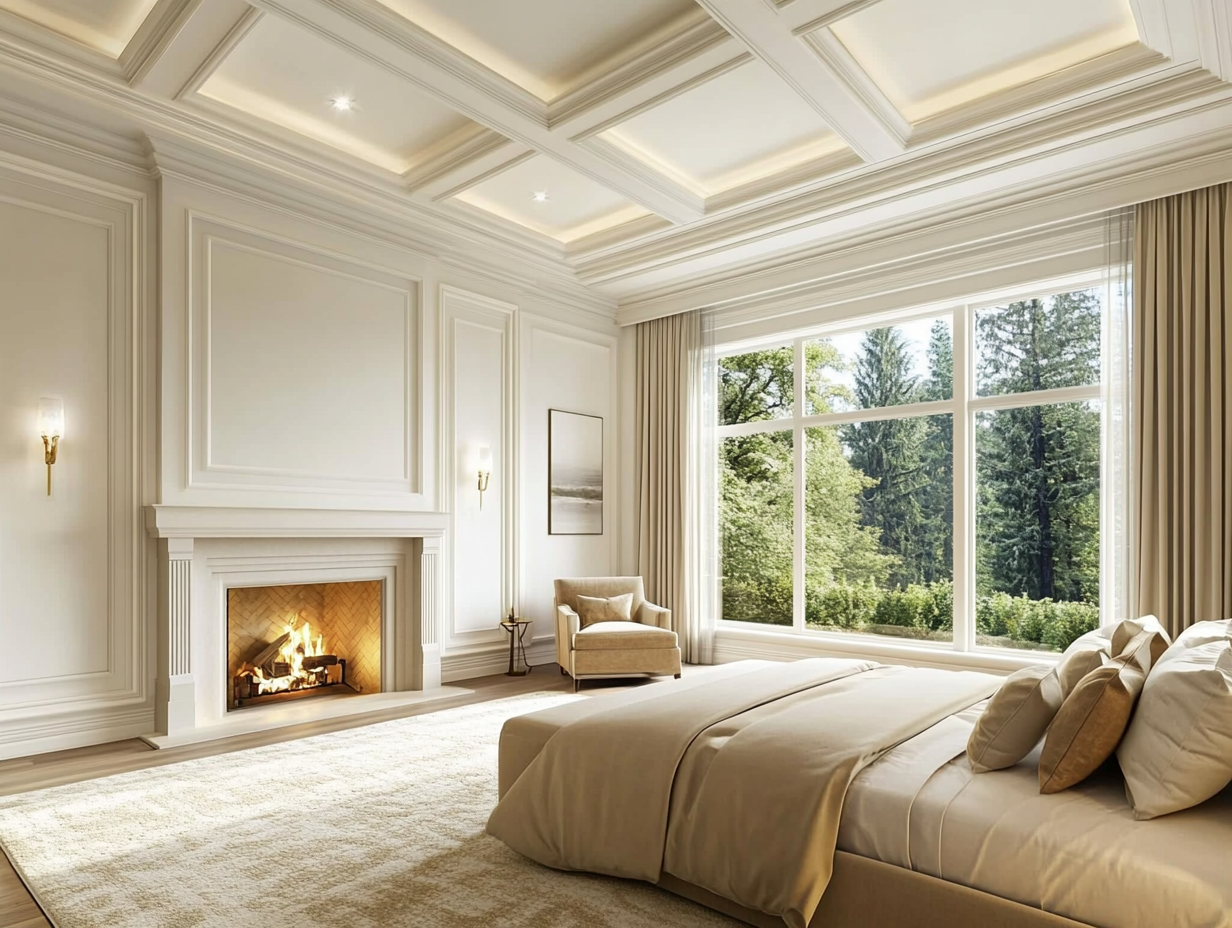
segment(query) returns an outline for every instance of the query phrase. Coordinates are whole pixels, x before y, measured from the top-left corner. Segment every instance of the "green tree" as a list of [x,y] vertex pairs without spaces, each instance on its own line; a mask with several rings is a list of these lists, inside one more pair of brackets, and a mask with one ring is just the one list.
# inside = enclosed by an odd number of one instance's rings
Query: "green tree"
[[[1098,410],[1083,402],[1034,406],[983,413],[978,417],[976,434],[980,480],[977,545],[978,579],[982,594],[994,590],[1036,599],[1098,602],[1099,507],[1098,503],[1100,418]],[[1022,301],[984,312],[977,318],[979,392],[989,396],[1094,383],[1099,377],[1101,312],[1098,298],[1091,292],[1074,292],[1043,300]]]
[[[927,423],[921,418],[864,421],[842,429],[843,440],[849,450],[851,466],[874,482],[866,485],[860,497],[863,523],[877,530],[883,548],[897,556],[898,563],[890,572],[889,581],[901,587],[923,578],[923,517],[919,495],[925,479],[920,465]],[[869,331],[864,338],[854,372],[856,402],[863,408],[894,406],[916,401],[919,388],[918,379],[912,374],[906,339],[898,328],[884,328]]]
[[[922,523],[920,545],[919,579],[930,583],[953,578],[953,415],[928,417],[921,453],[921,468],[926,477],[917,491]],[[953,347],[950,326],[944,321],[938,321],[932,326],[927,354],[930,374],[920,390],[920,401],[938,401],[953,398]]]

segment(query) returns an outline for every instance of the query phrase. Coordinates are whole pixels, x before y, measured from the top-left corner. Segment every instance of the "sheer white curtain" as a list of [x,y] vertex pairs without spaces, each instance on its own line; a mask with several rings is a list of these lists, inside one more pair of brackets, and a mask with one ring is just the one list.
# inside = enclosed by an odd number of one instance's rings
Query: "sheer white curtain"
[[1103,358],[1106,366],[1103,389],[1104,423],[1102,442],[1103,477],[1101,484],[1102,531],[1100,589],[1101,621],[1105,624],[1131,615],[1130,579],[1133,533],[1131,424],[1133,420],[1131,382],[1132,276],[1135,212],[1132,207],[1111,212],[1107,217],[1106,248],[1106,317]]

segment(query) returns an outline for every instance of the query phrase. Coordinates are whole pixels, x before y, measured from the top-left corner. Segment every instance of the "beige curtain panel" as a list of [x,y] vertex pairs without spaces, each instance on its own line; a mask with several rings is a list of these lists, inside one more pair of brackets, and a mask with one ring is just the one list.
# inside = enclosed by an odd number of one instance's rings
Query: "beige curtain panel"
[[687,537],[690,512],[687,496],[691,430],[690,403],[697,358],[701,343],[701,327],[698,313],[685,313],[637,324],[636,425],[636,458],[638,462],[638,561],[648,600],[670,609],[685,661],[697,662],[697,645],[692,612],[696,608],[689,595],[690,555]]
[[1229,404],[1232,376],[1232,187],[1226,184],[1141,204],[1137,207],[1134,262],[1133,389],[1136,549],[1136,612],[1157,614],[1172,635],[1197,622],[1232,617],[1232,415]]

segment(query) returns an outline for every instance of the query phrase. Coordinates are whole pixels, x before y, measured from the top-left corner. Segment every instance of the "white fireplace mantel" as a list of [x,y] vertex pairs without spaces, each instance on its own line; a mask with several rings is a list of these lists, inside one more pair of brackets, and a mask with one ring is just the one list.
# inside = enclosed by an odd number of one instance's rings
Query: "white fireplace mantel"
[[[398,619],[390,637],[399,650],[381,684],[385,701],[396,691],[443,691],[441,684],[442,597],[448,514],[440,512],[288,508],[196,507],[153,505],[145,508],[146,532],[159,540],[159,620],[156,710],[157,735],[146,739],[157,746],[222,735],[236,724],[223,707],[219,686],[223,675],[217,625],[225,620],[223,584],[239,570],[279,570],[306,577],[326,576],[341,569],[379,570],[396,589]],[[398,548],[399,539],[415,540],[414,546]],[[310,699],[289,718],[309,710]],[[375,697],[361,696],[345,700],[349,704]],[[383,546],[385,554],[363,555]],[[244,724],[251,725],[256,713],[249,713]]]
[[263,538],[292,537],[440,537],[445,534],[449,518],[448,514],[436,512],[282,508],[201,507],[153,505],[145,508],[145,521],[148,534],[158,538]]

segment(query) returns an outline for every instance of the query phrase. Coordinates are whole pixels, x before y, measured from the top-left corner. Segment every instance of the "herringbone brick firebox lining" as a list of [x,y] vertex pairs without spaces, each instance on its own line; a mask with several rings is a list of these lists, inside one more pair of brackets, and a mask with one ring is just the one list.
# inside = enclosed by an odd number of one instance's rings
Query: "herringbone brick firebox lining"
[[314,635],[323,634],[326,652],[347,660],[347,681],[364,693],[381,692],[381,604],[382,584],[379,580],[350,582],[233,588],[228,590],[228,679],[283,633],[285,625],[292,620],[311,622]]

